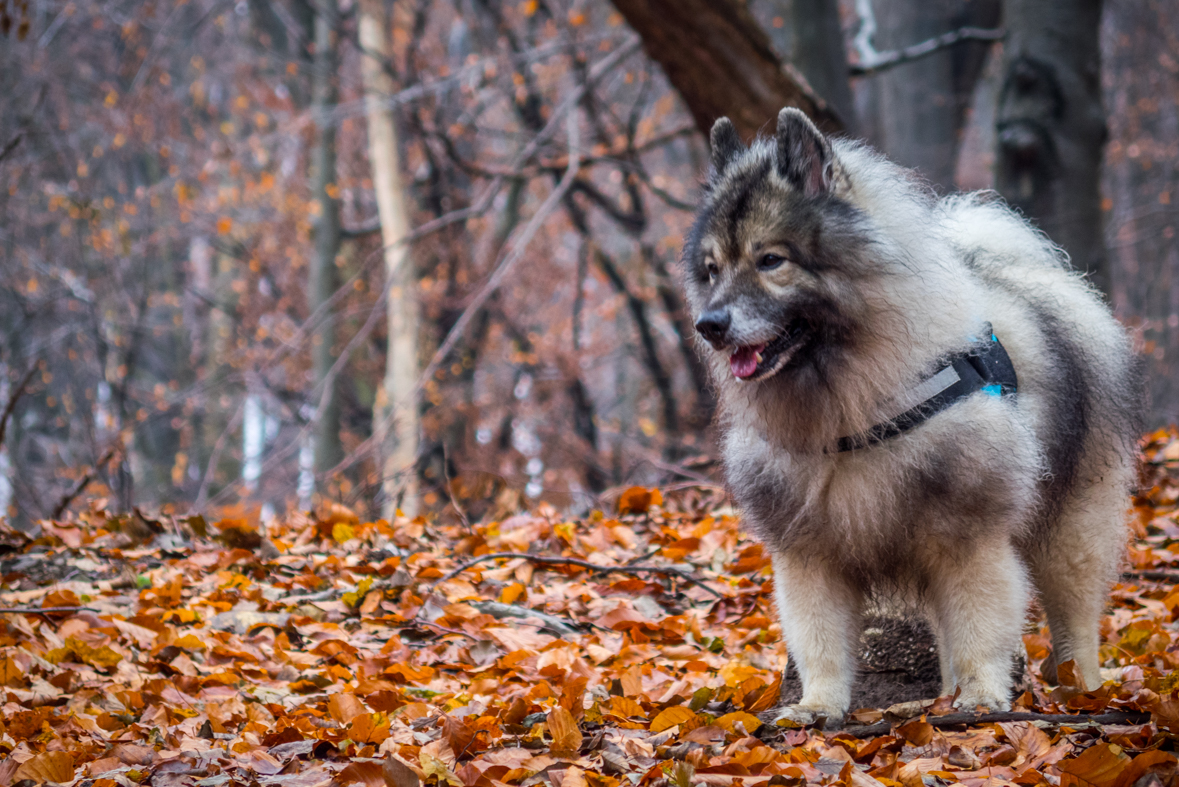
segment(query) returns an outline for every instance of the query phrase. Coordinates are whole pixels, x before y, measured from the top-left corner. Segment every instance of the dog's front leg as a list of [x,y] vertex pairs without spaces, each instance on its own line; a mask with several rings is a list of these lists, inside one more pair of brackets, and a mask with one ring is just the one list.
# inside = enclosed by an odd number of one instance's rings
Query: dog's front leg
[[802,682],[803,692],[800,703],[776,710],[775,716],[806,724],[817,723],[824,719],[827,727],[838,727],[848,709],[855,670],[855,649],[860,633],[861,595],[820,558],[805,559],[789,553],[775,553],[773,557],[775,592],[783,637]]
[[928,570],[929,592],[940,640],[948,646],[952,678],[961,692],[955,705],[971,712],[980,705],[996,711],[1009,709],[1012,678],[1012,660],[1021,647],[1021,636],[1028,600],[1026,572],[1010,543],[973,545],[965,552],[931,550]]

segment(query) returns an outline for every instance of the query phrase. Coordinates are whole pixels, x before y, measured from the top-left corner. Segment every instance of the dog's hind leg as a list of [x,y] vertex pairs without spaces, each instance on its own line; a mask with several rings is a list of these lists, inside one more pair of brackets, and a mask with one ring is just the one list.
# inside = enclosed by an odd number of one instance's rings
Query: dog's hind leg
[[1048,620],[1052,643],[1052,656],[1042,669],[1047,679],[1056,679],[1055,666],[1073,659],[1088,689],[1095,689],[1101,685],[1099,654],[1099,627],[1109,590],[1124,552],[1126,536],[1124,521],[1127,502],[1119,486],[1112,492],[1097,485],[1069,503],[1046,539],[1026,551],[1026,558]]
[[825,718],[827,727],[839,726],[849,707],[855,670],[855,649],[859,641],[862,595],[839,576],[823,560],[802,558],[788,553],[774,553],[773,558],[775,592],[783,636],[802,683],[803,695],[797,704],[776,711],[776,718],[784,718],[804,724],[811,724]]
[[941,642],[947,643],[953,679],[961,693],[956,703],[961,708],[971,710],[980,704],[996,711],[1010,708],[1011,661],[1021,644],[1022,627],[1028,600],[1025,572],[1012,545],[1004,542],[1000,545],[976,543],[965,553],[931,551],[927,568],[929,601]]

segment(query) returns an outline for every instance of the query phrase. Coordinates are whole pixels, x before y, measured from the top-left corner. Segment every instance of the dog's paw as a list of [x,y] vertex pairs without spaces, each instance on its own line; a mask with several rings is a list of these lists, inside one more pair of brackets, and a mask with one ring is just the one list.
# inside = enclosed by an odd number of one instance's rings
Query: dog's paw
[[844,711],[837,709],[823,708],[797,704],[778,707],[766,714],[768,723],[774,724],[778,721],[784,720],[804,726],[813,726],[828,730],[837,729],[842,725]]
[[964,688],[953,705],[963,712],[975,712],[980,706],[987,712],[1009,711],[1012,704],[1008,698],[1009,692],[1006,688],[990,689],[979,687]]

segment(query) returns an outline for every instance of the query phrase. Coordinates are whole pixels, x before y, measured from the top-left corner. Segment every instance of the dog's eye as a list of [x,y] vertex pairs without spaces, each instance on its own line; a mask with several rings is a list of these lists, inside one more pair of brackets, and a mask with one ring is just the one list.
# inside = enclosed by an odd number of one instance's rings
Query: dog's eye
[[709,262],[706,266],[707,271],[710,283],[714,282],[719,273],[719,269],[717,265],[713,262]]
[[762,271],[769,271],[779,267],[786,261],[786,257],[770,253],[762,256],[758,261],[757,268]]

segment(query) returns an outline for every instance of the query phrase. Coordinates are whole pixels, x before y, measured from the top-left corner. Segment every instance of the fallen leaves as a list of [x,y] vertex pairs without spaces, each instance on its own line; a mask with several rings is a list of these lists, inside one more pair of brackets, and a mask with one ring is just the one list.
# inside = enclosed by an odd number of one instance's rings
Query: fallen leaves
[[[186,529],[192,539],[129,548],[122,534],[90,521],[62,524],[24,552],[72,568],[69,581],[4,573],[0,604],[44,604],[0,617],[0,785],[74,783],[82,787],[230,787],[237,784],[498,787],[655,787],[659,785],[882,784],[915,786],[936,783],[1133,787],[1144,778],[1172,784],[1179,762],[1169,750],[1179,729],[1177,594],[1172,583],[1129,577],[1113,589],[1113,609],[1102,626],[1107,684],[1085,688],[1067,662],[1058,669],[1061,686],[1034,684],[1015,709],[1053,714],[1148,710],[1150,723],[1106,726],[1018,721],[940,728],[937,718],[954,711],[947,698],[854,712],[848,724],[880,724],[881,734],[829,733],[765,724],[758,715],[777,703],[785,654],[773,618],[768,560],[715,501],[635,488],[622,494],[617,519],[601,513],[570,521],[550,509],[466,528],[401,517],[392,522],[362,522],[341,506],[319,519],[293,517],[264,531],[239,518]],[[1134,570],[1179,574],[1178,444],[1165,432],[1148,443]],[[566,560],[556,566],[514,556],[472,563],[483,554],[528,550]],[[1029,657],[1036,667],[1048,654],[1044,628],[1024,637]],[[267,549],[240,547],[255,536]],[[626,565],[659,569],[626,574]]]

